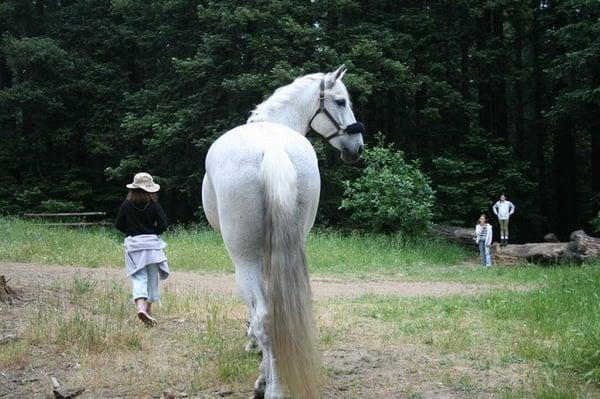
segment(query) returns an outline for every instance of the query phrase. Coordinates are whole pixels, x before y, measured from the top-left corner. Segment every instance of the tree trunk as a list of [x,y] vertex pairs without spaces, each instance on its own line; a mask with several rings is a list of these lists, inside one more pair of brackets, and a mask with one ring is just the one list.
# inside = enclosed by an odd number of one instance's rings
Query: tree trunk
[[11,72],[6,63],[6,59],[2,56],[0,54],[0,89],[7,88],[12,86],[12,76]]
[[[534,86],[534,130],[536,139],[535,164],[537,172],[538,182],[538,199],[542,215],[548,217],[547,184],[545,152],[546,140],[545,124],[542,113],[543,107],[542,97],[544,92],[543,75],[540,52],[541,50],[539,11],[539,1],[532,1],[533,10],[532,34],[532,53]],[[543,228],[547,229],[548,225],[545,222]]]
[[553,151],[554,153],[554,167],[555,207],[554,211],[557,223],[557,231],[560,238],[565,237],[575,228],[577,221],[577,174],[576,143],[573,124],[569,116],[564,115],[559,117],[554,135]]
[[[484,66],[480,66],[479,77],[479,102],[480,106],[479,117],[480,126],[489,132],[495,137],[499,138],[506,142],[508,141],[506,94],[506,84],[504,76],[504,62],[501,55],[496,53],[494,59],[490,60]],[[479,30],[480,38],[478,42],[479,50],[496,51],[501,51],[504,38],[503,21],[502,9],[498,9],[486,7],[483,12],[483,16],[480,21],[479,26]]]
[[[591,186],[592,194],[596,201],[596,206],[600,206],[600,121],[596,114],[596,116],[592,122],[590,130],[591,148]],[[593,73],[591,81],[591,87],[596,88],[600,86],[600,73],[596,69]]]
[[525,159],[527,154],[526,145],[523,122],[523,96],[523,67],[522,62],[523,40],[523,29],[521,25],[521,20],[515,22],[515,41],[514,45],[515,61],[515,65],[516,73],[514,86],[515,94],[515,107],[514,111],[515,115],[515,128],[517,151],[521,159]]
[[[500,56],[496,65],[495,74],[500,76],[495,76],[493,80],[492,92],[493,108],[494,130],[494,135],[498,138],[502,139],[505,143],[508,143],[507,103],[506,96],[506,83],[504,75],[506,62],[504,57]],[[503,10],[498,8],[492,9],[492,35],[494,39],[494,43],[497,43],[496,50],[502,50],[504,41],[504,25]]]
[[[488,132],[492,132],[491,103],[490,74],[488,64],[484,62],[482,66],[480,61],[479,69],[478,96],[478,101],[480,106],[479,111],[479,125]],[[478,22],[478,50],[481,51],[486,49],[489,36],[489,28],[490,10],[487,6],[483,11],[483,15]]]
[[596,126],[591,132],[591,156],[592,170],[591,174],[592,178],[592,191],[596,196],[600,195],[600,126]]

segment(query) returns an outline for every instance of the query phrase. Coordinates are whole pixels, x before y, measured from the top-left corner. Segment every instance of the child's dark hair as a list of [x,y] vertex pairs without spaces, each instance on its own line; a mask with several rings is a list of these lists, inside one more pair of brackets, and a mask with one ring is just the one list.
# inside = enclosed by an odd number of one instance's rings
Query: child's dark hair
[[157,202],[158,198],[156,193],[150,193],[138,188],[133,189],[129,189],[126,199],[131,203],[139,205],[144,204],[151,202]]

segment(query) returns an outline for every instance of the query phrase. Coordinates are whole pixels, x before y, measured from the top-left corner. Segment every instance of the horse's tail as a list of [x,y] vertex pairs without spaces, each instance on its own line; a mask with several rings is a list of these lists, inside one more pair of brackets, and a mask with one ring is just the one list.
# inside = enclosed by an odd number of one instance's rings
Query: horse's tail
[[267,325],[281,382],[293,397],[308,399],[318,398],[320,389],[320,359],[317,348],[316,333],[312,310],[312,295],[308,275],[305,248],[305,238],[299,219],[297,173],[287,153],[282,149],[274,148],[265,151],[262,163],[262,177],[264,185],[265,233],[265,245],[263,265],[263,272],[269,313]]

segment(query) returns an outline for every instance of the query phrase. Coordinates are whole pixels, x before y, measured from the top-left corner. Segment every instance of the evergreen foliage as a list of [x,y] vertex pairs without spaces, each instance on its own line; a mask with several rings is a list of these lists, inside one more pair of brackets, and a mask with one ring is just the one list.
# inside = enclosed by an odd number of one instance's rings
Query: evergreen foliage
[[[198,221],[203,163],[207,148],[220,134],[244,122],[252,108],[278,87],[305,73],[329,70],[344,62],[350,69],[346,79],[358,118],[365,121],[369,133],[379,131],[411,160],[417,160],[436,193],[433,220],[472,224],[480,212],[487,212],[502,190],[518,205],[513,232],[521,239],[537,239],[550,230],[565,237],[576,228],[587,227],[598,211],[600,192],[600,81],[599,2],[595,0],[546,0],[522,2],[503,0],[411,1],[317,0],[313,1],[271,0],[228,1],[180,0],[4,0],[0,5],[0,214],[42,210],[116,210],[126,182],[139,170],[151,172],[164,187],[160,197],[171,220]],[[323,184],[318,223],[340,226],[346,216],[338,211],[345,182],[360,176],[360,168],[342,165],[335,150],[316,139]],[[372,134],[366,137],[367,146],[375,144]]]

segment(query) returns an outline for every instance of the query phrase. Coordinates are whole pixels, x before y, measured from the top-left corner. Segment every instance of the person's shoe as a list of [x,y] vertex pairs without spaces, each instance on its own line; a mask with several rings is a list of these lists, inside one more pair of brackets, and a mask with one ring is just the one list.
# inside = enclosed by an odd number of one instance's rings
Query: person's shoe
[[138,310],[138,318],[148,327],[154,327],[157,323],[157,321],[152,317],[144,310]]

